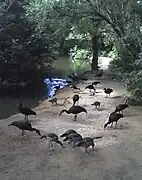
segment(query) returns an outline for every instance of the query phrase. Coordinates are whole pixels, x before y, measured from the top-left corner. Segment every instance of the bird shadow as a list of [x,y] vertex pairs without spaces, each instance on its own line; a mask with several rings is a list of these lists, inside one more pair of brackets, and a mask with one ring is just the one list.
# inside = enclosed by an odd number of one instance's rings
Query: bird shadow
[[114,96],[110,98],[112,99],[122,98],[122,95],[118,95],[120,96]]
[[131,128],[129,126],[119,125],[121,126],[113,127],[109,127],[106,129],[111,130],[126,130]]
[[99,107],[101,108],[97,108],[94,110],[101,111],[108,110],[108,108]]
[[124,113],[124,117],[125,117],[137,116],[137,114],[135,113],[131,113],[133,114],[127,114],[125,115]]

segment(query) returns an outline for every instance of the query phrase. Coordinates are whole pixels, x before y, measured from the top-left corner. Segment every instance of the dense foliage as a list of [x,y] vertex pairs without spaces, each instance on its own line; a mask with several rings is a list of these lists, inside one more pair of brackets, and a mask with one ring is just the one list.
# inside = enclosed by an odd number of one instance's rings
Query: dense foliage
[[7,3],[1,3],[0,6],[1,7],[0,12],[1,16],[0,17],[0,35],[1,39],[0,44],[0,68],[1,84],[1,88],[7,87],[15,91],[16,87],[25,86],[31,87],[31,91],[33,91],[37,85],[42,84],[42,79],[45,74],[44,72],[51,67],[52,62],[55,57],[56,49],[57,49],[56,44],[54,40],[51,36],[51,34],[48,30],[48,36],[45,36],[38,33],[36,29],[36,24],[26,17],[26,12],[24,7],[29,4],[23,2],[19,0],[12,3],[11,4]]
[[[141,66],[137,63],[142,61],[139,56],[142,51],[142,1],[132,0],[108,0],[104,1],[100,0],[84,0],[80,1],[72,0],[74,1],[66,0],[28,0],[30,1],[22,0],[9,0],[7,4],[1,2],[0,7],[0,35],[2,39],[0,43],[1,72],[6,71],[8,64],[17,64],[18,73],[27,71],[41,78],[41,72],[46,71],[50,68],[54,59],[60,54],[67,54],[76,47],[76,58],[80,60],[75,62],[79,68],[81,60],[86,61],[85,53],[90,52],[89,62],[91,56],[91,66],[92,70],[96,70],[98,67],[98,55],[103,54],[114,58],[109,67],[111,75],[116,78],[125,79],[125,83],[128,91],[129,91],[133,103],[140,102],[141,91],[140,88],[142,83],[141,80]],[[24,73],[28,78],[32,76],[27,73]],[[34,78],[30,81],[32,81],[39,78]],[[16,75],[18,78],[23,76]]]

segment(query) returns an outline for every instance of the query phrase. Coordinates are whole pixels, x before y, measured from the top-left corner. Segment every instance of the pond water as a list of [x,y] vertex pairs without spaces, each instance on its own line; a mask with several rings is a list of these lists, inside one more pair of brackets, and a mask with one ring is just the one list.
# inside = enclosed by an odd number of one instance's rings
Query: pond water
[[56,90],[59,89],[61,89],[68,85],[67,80],[66,79],[54,78],[48,79],[50,78],[46,78],[44,81],[44,82],[46,85],[46,91],[45,89],[46,93],[46,97],[52,97],[56,94]]

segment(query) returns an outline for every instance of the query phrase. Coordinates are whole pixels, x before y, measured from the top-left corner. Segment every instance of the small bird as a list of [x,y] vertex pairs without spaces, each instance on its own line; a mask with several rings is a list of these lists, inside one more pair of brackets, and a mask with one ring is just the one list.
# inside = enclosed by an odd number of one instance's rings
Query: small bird
[[99,81],[95,81],[91,84],[97,86],[99,84],[101,84],[101,82]]
[[72,99],[73,99],[73,107],[76,103],[77,102],[78,102],[80,97],[79,96],[77,93],[76,95],[74,95]]
[[40,139],[46,138],[44,139],[49,139],[49,147],[53,148],[53,142],[58,143],[56,144],[60,144],[60,145],[63,149],[63,145],[61,141],[60,142],[58,136],[54,133],[49,133],[47,134],[46,134],[42,136],[41,137]]
[[93,85],[93,84],[86,86],[85,89],[96,90]]
[[93,91],[93,95],[95,95],[96,90],[93,85],[93,84],[86,86],[85,89],[89,89],[91,93],[92,89]]
[[117,104],[115,111],[113,112],[120,112],[118,113],[122,112],[123,115],[123,110],[129,107],[129,105],[127,104],[119,104],[118,106]]
[[114,112],[110,114],[108,122],[104,125],[104,130],[110,123],[112,128],[113,124],[113,122],[116,122],[115,128],[117,125],[117,123],[120,118],[123,118],[123,115],[119,113],[114,113]]
[[104,93],[106,93],[106,98],[108,94],[110,97],[110,95],[113,91],[113,89],[109,88],[104,88]]
[[73,106],[68,110],[64,109],[60,112],[59,117],[62,113],[66,112],[68,114],[75,114],[74,119],[75,122],[77,120],[77,116],[78,114],[83,112],[87,113],[87,110],[84,108],[80,106]]
[[88,150],[87,150],[91,145],[93,150],[94,150],[94,145],[95,147],[94,140],[95,139],[99,139],[103,137],[101,136],[97,136],[99,137],[90,138],[92,137],[84,137],[83,140],[79,141],[75,144],[75,146],[80,147],[84,147],[85,148],[85,152],[88,153]]
[[98,101],[96,101],[92,104],[90,105],[95,105],[97,109],[99,106],[100,108],[100,102]]
[[51,99],[47,102],[51,102],[53,104],[54,102],[57,106],[57,101],[58,99],[56,97]]
[[71,88],[75,90],[82,90],[79,88],[75,85],[71,85]]
[[78,133],[72,133],[70,134],[62,141],[66,142],[64,141],[69,141],[69,145],[71,143],[73,143],[73,147],[75,148],[75,144],[80,141],[83,140],[82,136]]
[[28,120],[28,116],[31,115],[36,115],[36,112],[35,112],[28,107],[23,107],[22,103],[20,103],[19,106],[19,111],[23,114],[25,115],[25,120]]
[[68,130],[64,133],[61,135],[59,136],[62,137],[66,137],[71,134],[73,133],[77,133],[74,129],[70,129]]
[[7,126],[14,126],[20,129],[21,131],[22,129],[22,135],[24,135],[24,130],[33,131],[34,131],[40,136],[41,136],[40,131],[37,129],[32,127],[31,123],[27,121],[23,120],[18,120],[20,121],[14,121],[10,124]]
[[103,75],[103,70],[100,70],[96,75],[95,73],[95,77],[102,77]]

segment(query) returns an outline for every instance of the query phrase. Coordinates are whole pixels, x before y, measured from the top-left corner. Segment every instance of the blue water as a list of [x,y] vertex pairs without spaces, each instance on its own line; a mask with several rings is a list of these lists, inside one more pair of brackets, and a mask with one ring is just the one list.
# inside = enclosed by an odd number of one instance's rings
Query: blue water
[[56,86],[59,86],[60,84],[60,88],[58,89],[61,89],[68,85],[67,80],[66,79],[54,78],[48,79],[50,78],[46,78],[44,81],[44,82],[46,85],[46,91],[47,89],[46,95],[49,97],[53,97],[56,93]]

